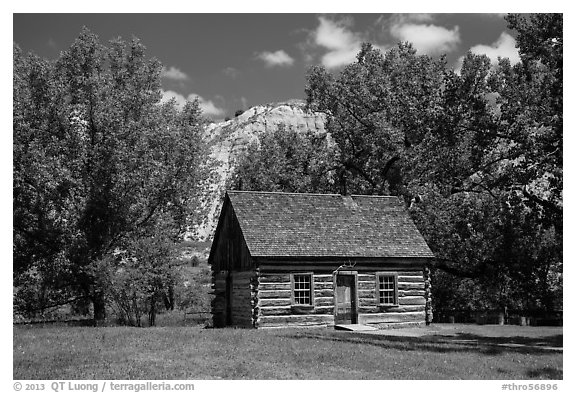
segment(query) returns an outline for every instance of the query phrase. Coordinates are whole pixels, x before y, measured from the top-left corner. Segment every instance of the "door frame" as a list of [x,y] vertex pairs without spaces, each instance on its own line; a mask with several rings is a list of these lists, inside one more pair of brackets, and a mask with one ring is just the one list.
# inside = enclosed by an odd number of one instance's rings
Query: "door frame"
[[354,281],[353,279],[354,287],[351,292],[352,312],[352,319],[351,324],[358,324],[358,275],[358,271],[353,271],[343,270],[341,271],[335,271],[333,274],[333,285],[334,307],[334,324],[337,324],[337,314],[338,316],[337,307],[337,276],[339,275],[354,276]]

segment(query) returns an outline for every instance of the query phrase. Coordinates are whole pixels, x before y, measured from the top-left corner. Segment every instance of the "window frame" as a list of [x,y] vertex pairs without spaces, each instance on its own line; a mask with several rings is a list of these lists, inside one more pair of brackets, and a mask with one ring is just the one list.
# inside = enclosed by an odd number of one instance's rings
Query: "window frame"
[[[294,307],[303,307],[314,308],[314,277],[312,272],[294,272],[290,274],[291,286],[291,305]],[[308,276],[310,280],[309,296],[310,302],[309,304],[296,303],[296,299],[295,292],[296,291],[295,284],[296,280],[295,279],[296,276]],[[301,289],[298,290],[302,291]]]
[[[379,306],[390,307],[395,307],[399,305],[398,298],[398,272],[376,272],[375,279],[376,286],[375,290],[376,296],[376,301]],[[393,303],[383,303],[379,300],[381,299],[380,294],[381,294],[380,289],[380,283],[381,277],[392,277],[393,279],[394,288],[393,299]]]

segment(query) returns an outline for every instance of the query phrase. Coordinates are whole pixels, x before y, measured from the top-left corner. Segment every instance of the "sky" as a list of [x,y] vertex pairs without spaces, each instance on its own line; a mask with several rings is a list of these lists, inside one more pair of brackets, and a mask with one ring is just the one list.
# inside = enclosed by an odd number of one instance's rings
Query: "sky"
[[164,66],[162,74],[162,88],[165,99],[174,97],[179,104],[198,96],[205,115],[216,121],[233,116],[237,110],[244,110],[255,105],[305,98],[306,73],[311,66],[319,64],[336,73],[353,61],[363,42],[369,42],[385,51],[401,41],[411,41],[419,53],[434,56],[446,54],[449,66],[458,69],[462,57],[468,50],[486,54],[495,61],[498,56],[507,57],[514,63],[519,61],[513,33],[508,29],[502,14],[376,14],[253,14],[32,14],[14,13],[13,18],[13,40],[25,52],[33,52],[42,57],[54,59],[69,47],[85,25],[104,42],[119,36],[127,40],[137,36],[146,47],[148,56],[158,58]]

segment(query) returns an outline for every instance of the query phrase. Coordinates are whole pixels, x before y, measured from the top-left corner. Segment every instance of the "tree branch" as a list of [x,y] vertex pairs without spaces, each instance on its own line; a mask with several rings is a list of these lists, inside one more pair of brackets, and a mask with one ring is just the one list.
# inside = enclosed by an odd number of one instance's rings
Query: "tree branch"
[[526,186],[522,186],[522,192],[525,197],[543,207],[552,211],[557,214],[562,214],[562,209],[552,202],[543,199],[533,194],[532,194],[528,191]]

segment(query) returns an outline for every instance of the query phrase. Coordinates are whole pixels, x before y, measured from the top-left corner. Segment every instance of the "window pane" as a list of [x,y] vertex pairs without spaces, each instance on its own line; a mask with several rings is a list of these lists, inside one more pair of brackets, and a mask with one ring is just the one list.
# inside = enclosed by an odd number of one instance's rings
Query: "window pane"
[[379,275],[379,302],[382,304],[396,304],[395,293],[395,287],[396,285],[395,280],[395,276],[387,275]]
[[295,304],[311,305],[311,275],[293,275],[294,285],[294,291],[293,295]]

